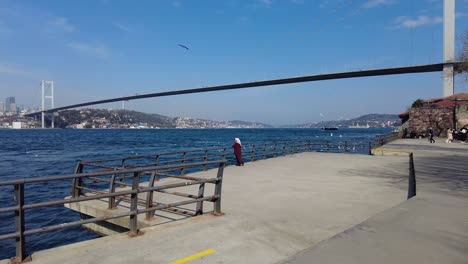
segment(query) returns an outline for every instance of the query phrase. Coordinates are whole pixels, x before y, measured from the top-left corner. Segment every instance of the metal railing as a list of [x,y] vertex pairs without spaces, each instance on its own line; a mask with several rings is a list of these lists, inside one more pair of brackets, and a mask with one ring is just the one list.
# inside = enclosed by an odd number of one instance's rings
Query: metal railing
[[[324,140],[293,142],[286,142],[244,145],[242,148],[242,157],[245,162],[250,162],[305,152],[323,152],[346,153],[363,153],[370,154],[371,149],[382,145],[390,141],[388,138],[377,138],[371,141],[357,141],[353,140],[335,141]],[[227,164],[233,164],[235,158],[231,147],[218,147],[213,148],[189,150],[145,155],[107,159],[84,161],[79,162],[77,166],[77,173],[88,170],[99,169],[112,169],[129,168],[152,165],[156,166],[174,164],[183,164],[187,162],[206,162],[216,159],[222,159],[227,161]],[[180,176],[186,173],[185,169],[180,169]],[[209,166],[203,166],[203,170],[207,170]]]
[[[0,182],[0,186],[14,186],[14,206],[0,208],[0,213],[14,212],[16,232],[0,235],[0,240],[11,239],[16,239],[16,257],[15,261],[20,262],[26,259],[25,236],[50,231],[124,217],[130,217],[129,228],[129,235],[137,235],[139,231],[137,223],[138,214],[146,212],[146,219],[151,219],[156,210],[163,210],[189,204],[196,204],[196,215],[203,214],[203,201],[214,202],[213,213],[221,216],[221,194],[223,173],[226,162],[225,160],[162,166],[148,166],[136,168],[124,168],[60,176],[42,177]],[[25,216],[26,210],[44,207],[102,199],[113,199],[117,197],[125,197],[130,203],[129,211],[65,223],[26,230],[25,225]],[[132,183],[120,189],[106,192],[98,191],[89,191],[84,195],[75,195],[67,199],[25,204],[24,195],[25,185],[36,183],[66,180],[72,180],[75,190],[86,190],[84,186],[75,183],[89,179],[101,179],[101,177],[114,177],[119,174],[125,174]],[[213,178],[200,178],[168,174],[164,172],[176,169],[197,167],[207,165],[218,165],[217,175]],[[162,192],[173,195],[186,197],[191,199],[168,204],[153,203],[153,192]],[[180,192],[171,192],[167,190],[184,186],[199,185],[198,195],[185,194]],[[155,186],[154,183],[159,174],[183,180],[184,181]],[[204,193],[206,183],[215,185],[214,194],[206,197]],[[148,174],[152,176],[147,186],[142,186],[141,177]],[[146,198],[142,207],[139,201],[138,194],[146,193]]]
[[391,132],[391,133],[383,135],[376,136],[374,140],[374,144],[377,146],[382,146],[391,142],[395,140],[399,139],[399,135],[398,132]]

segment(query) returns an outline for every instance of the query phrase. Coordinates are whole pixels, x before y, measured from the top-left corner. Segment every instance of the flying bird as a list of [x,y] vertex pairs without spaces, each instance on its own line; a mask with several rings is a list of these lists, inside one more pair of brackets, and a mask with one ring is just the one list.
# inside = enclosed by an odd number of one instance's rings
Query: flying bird
[[179,46],[186,49],[186,50],[190,50],[189,49],[187,46],[180,44],[177,45]]

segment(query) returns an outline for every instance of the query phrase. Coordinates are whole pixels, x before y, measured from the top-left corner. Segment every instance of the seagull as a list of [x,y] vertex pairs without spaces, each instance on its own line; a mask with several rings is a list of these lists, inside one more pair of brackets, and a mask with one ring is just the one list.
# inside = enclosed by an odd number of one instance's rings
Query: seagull
[[190,50],[189,49],[187,46],[180,44],[177,45],[179,46],[186,49],[186,50]]

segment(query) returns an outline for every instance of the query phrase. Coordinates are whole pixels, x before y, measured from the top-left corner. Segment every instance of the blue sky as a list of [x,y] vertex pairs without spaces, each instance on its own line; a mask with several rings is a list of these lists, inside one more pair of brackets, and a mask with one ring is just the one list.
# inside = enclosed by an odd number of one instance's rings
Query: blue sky
[[[42,0],[16,1],[0,0],[0,98],[15,96],[18,104],[40,106],[40,83],[41,79],[56,80],[56,106],[101,99],[154,92],[313,74],[442,62],[442,30],[443,0],[255,0],[197,1],[181,0],[153,1],[89,0],[76,1]],[[417,98],[438,97],[442,95],[441,73],[432,73],[317,82],[200,94],[148,99],[126,102],[127,109],[174,116],[185,116],[218,120],[240,120],[264,122],[276,125],[321,121],[321,112],[325,119],[351,118],[368,113],[401,113]],[[456,0],[456,33],[459,37],[468,27],[468,0]],[[456,92],[468,92],[467,82],[457,81]],[[103,108],[121,108],[121,103],[97,106]],[[190,50],[182,49],[178,44],[186,45]],[[462,42],[457,40],[457,49]]]

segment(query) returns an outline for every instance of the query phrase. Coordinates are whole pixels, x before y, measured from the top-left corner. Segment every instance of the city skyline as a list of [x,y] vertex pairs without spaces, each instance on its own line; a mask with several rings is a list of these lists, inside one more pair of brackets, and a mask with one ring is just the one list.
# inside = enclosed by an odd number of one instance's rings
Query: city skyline
[[[129,2],[99,1],[64,3],[57,1],[5,1],[0,4],[0,56],[0,98],[12,95],[31,107],[40,107],[40,79],[50,79],[56,82],[56,106],[121,96],[276,78],[363,69],[442,62],[442,1],[421,0],[416,1],[234,1],[223,3],[212,1],[194,4],[188,1],[142,2],[136,5]],[[259,88],[248,91],[230,91],[197,95],[188,95],[126,102],[127,109],[170,116],[185,116],[215,120],[242,120],[267,123],[275,125],[320,121],[323,115],[327,119],[351,118],[368,113],[388,113],[397,114],[404,111],[417,98],[441,97],[442,78],[440,73],[378,77]],[[460,35],[467,27],[468,1],[457,1],[456,35]],[[467,92],[466,84],[458,80],[455,92]],[[97,108],[121,108],[122,103],[95,106]],[[89,6],[87,20],[79,17],[79,11]],[[37,21],[28,18],[33,14],[40,14]]]

